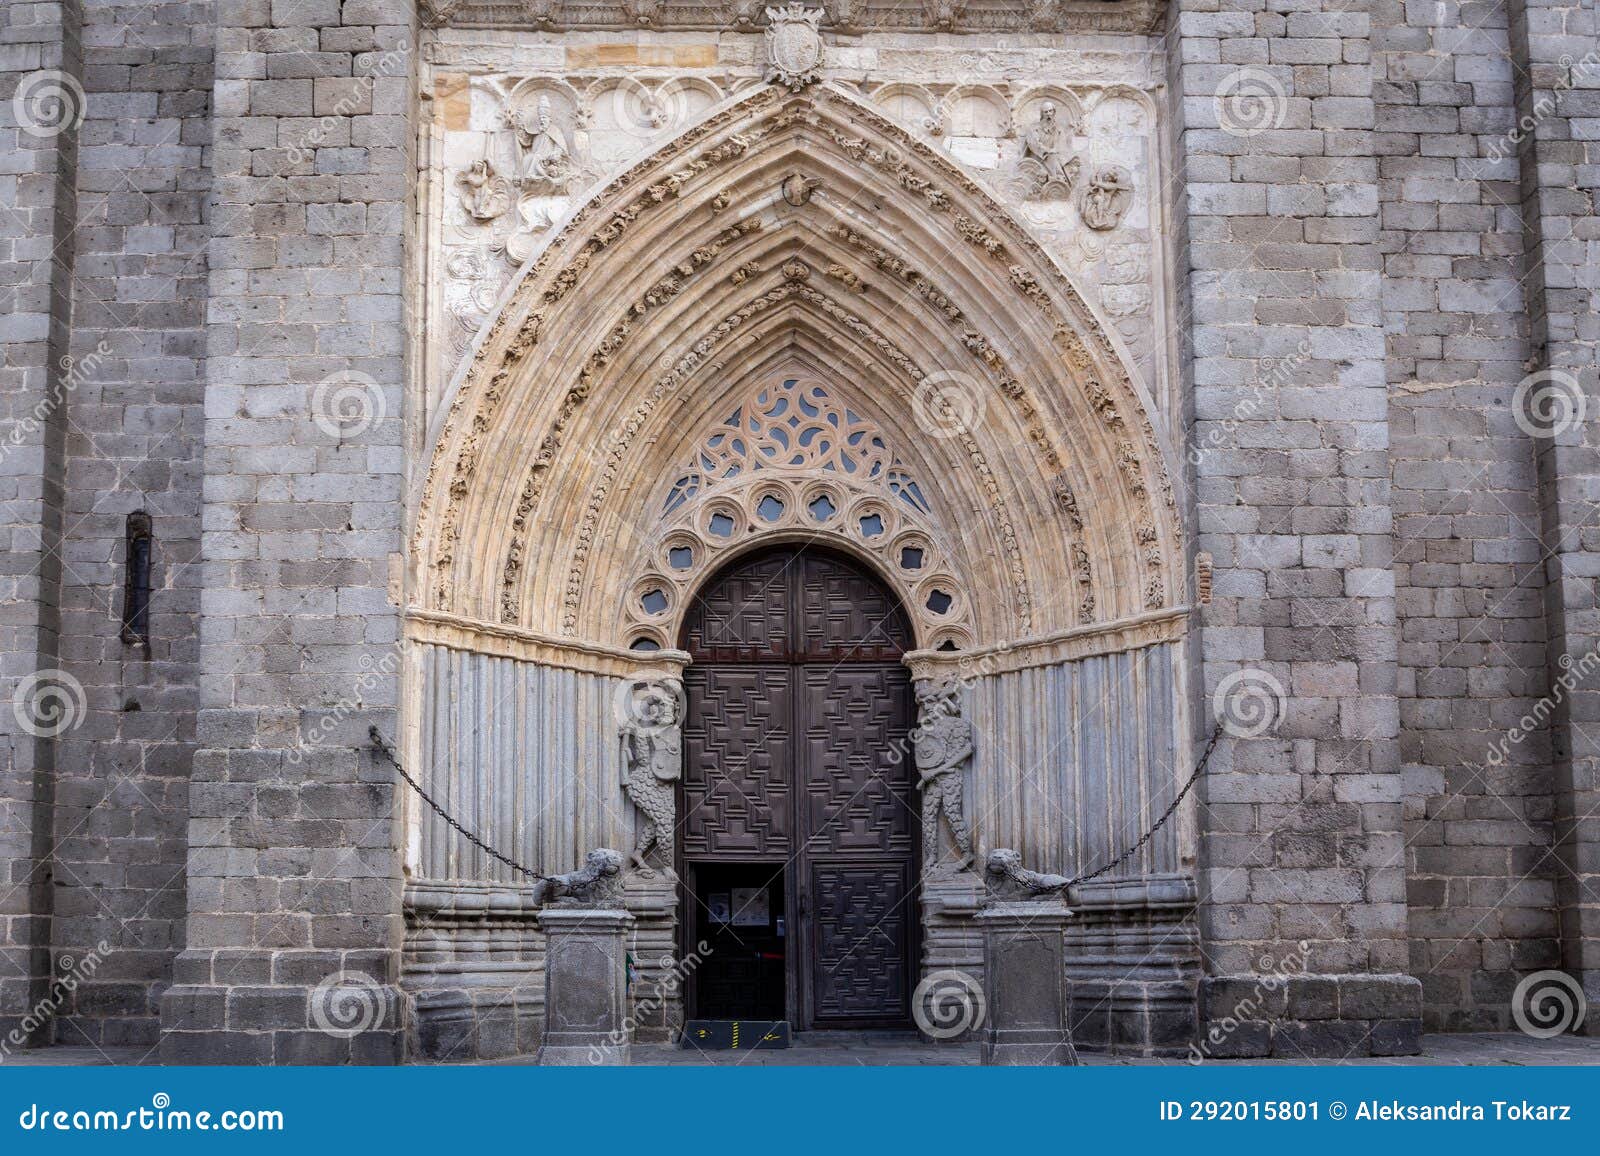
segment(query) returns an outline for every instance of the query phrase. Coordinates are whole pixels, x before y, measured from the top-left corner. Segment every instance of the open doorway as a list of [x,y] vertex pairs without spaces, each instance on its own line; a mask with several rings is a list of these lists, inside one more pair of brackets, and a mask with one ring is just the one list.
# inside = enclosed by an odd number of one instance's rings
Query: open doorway
[[781,864],[690,864],[687,880],[693,913],[690,918],[693,943],[707,945],[691,989],[690,1018],[722,1020],[786,1020],[789,923],[785,907],[785,876]]

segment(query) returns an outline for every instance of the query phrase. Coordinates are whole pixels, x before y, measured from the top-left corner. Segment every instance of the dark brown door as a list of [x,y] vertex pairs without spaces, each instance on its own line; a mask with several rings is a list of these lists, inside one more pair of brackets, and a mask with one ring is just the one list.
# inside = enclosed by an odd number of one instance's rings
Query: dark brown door
[[[733,863],[764,864],[783,878],[789,1018],[800,1028],[902,1026],[908,1023],[917,925],[915,887],[918,829],[907,737],[913,717],[909,678],[900,658],[911,642],[904,615],[892,594],[853,563],[831,554],[786,547],[743,560],[710,581],[689,612],[682,643],[695,659],[687,670],[680,848],[686,884],[700,867]],[[685,895],[691,933],[705,913],[704,896]],[[719,982],[720,971],[709,963],[705,983]]]

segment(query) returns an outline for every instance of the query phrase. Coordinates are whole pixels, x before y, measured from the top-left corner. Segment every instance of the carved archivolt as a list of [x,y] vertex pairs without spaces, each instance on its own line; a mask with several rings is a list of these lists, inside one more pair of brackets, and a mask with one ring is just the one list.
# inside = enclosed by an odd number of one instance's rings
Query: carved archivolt
[[[818,84],[794,95],[771,85],[734,99],[589,197],[525,270],[449,395],[418,504],[411,563],[417,608],[609,645],[670,645],[673,618],[640,585],[665,581],[668,605],[723,548],[704,538],[706,510],[720,500],[749,527],[764,496],[784,505],[772,532],[833,534],[859,554],[886,548],[851,531],[853,511],[879,501],[901,531],[923,534],[953,610],[929,616],[925,580],[901,577],[902,596],[918,615],[918,645],[985,645],[1119,619],[1173,604],[1179,528],[1171,486],[1142,389],[1091,307],[1027,232],[950,159],[841,90]],[[754,466],[746,448],[706,441],[736,413],[772,432],[758,398],[788,380],[817,382],[838,422],[874,411],[875,443],[806,444],[797,463]],[[947,428],[927,421],[929,388],[957,381],[974,411]],[[673,571],[668,543],[694,537],[703,549],[686,574]],[[833,525],[806,523],[819,484],[827,491]],[[842,444],[861,451],[868,479],[845,471]],[[892,479],[914,482],[920,505],[896,492]]]
[[645,506],[660,518],[646,553],[648,568],[628,590],[620,608],[630,648],[647,652],[674,646],[689,598],[711,573],[740,551],[770,540],[795,540],[828,545],[874,559],[878,572],[888,577],[930,649],[966,650],[972,643],[970,595],[956,575],[956,553],[921,484],[890,445],[892,437],[832,387],[808,376],[758,383],[741,396],[731,413],[698,436],[662,496]]

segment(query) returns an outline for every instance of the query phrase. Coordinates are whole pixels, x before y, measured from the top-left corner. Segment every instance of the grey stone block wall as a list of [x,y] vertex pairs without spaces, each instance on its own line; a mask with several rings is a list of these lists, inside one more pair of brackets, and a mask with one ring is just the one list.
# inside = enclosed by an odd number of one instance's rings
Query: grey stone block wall
[[[1597,313],[1597,199],[1600,189],[1600,28],[1593,6],[1513,0],[1509,3],[1511,44],[1518,66],[1514,79],[1522,216],[1526,257],[1523,268],[1533,345],[1529,365],[1582,403],[1583,420],[1560,423],[1537,444],[1548,635],[1547,667],[1552,685],[1584,667],[1600,653],[1599,527],[1594,516],[1600,495],[1600,457],[1596,449],[1600,391],[1597,375],[1600,317]],[[1588,676],[1557,701],[1552,726],[1555,789],[1555,863],[1563,967],[1579,977],[1592,1004],[1600,995],[1600,734],[1600,683]],[[1589,1014],[1587,1031],[1600,1032],[1600,1017]]]
[[1551,843],[1553,808],[1548,734],[1502,746],[1502,740],[1545,692],[1544,574],[1533,441],[1513,416],[1530,351],[1516,148],[1512,56],[1506,8],[1499,4],[1380,4],[1375,58],[1385,314],[1390,376],[1390,458],[1393,475],[1411,967],[1424,986],[1426,1023],[1433,1029],[1493,1030],[1510,1027],[1511,993],[1520,972],[1559,964]]
[[[1393,975],[1407,964],[1391,507],[1370,19],[1364,4],[1303,4],[1288,12],[1249,2],[1195,0],[1175,6],[1175,90],[1184,107],[1177,143],[1183,167],[1196,440],[1210,447],[1194,461],[1199,546],[1215,558],[1215,598],[1204,612],[1202,642],[1206,701],[1234,673],[1284,699],[1282,718],[1261,734],[1221,744],[1206,781],[1202,823],[1202,932],[1209,968],[1214,974],[1253,973],[1262,957],[1282,958],[1304,940],[1310,971]],[[1259,124],[1231,97],[1244,79],[1268,95],[1268,115]]]
[[[130,6],[93,0],[84,5],[82,77],[88,100],[78,143],[71,352],[77,380],[68,403],[62,597],[62,665],[84,689],[82,721],[58,737],[52,868],[55,894],[52,944],[57,961],[97,959],[52,1022],[58,1043],[154,1046],[159,1033],[159,1000],[184,937],[188,775],[193,752],[197,688],[201,445],[203,417],[206,199],[210,183],[211,6],[209,2]],[[122,639],[127,514],[148,513],[154,536],[149,642],[145,646]]]
[[164,1006],[163,1056],[252,1062],[396,1060],[399,1055],[400,870],[393,771],[365,749],[368,724],[396,733],[398,608],[388,579],[402,539],[401,395],[408,338],[405,269],[413,183],[414,7],[404,0],[234,0],[217,11],[213,165],[215,196],[209,269],[199,739],[191,788],[187,948]]
[[[25,1023],[32,1008],[50,996],[51,810],[56,754],[53,738],[10,707],[19,700],[41,704],[38,676],[60,689],[61,644],[62,541],[68,389],[63,362],[68,353],[78,139],[76,90],[81,84],[81,21],[76,3],[13,3],[0,10],[0,200],[7,208],[0,216],[0,528],[0,686],[6,709],[0,711],[0,1027],[2,1035],[29,1030],[30,1042],[40,1042],[45,1032]],[[37,98],[53,93],[76,105],[38,104],[16,99],[23,86]]]

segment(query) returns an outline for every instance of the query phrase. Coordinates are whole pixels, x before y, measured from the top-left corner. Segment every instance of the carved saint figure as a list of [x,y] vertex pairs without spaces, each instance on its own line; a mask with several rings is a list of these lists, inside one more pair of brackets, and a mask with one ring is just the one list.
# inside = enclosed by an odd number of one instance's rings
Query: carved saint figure
[[972,844],[963,809],[964,774],[974,752],[973,729],[971,722],[961,717],[958,687],[921,679],[914,686],[920,715],[913,737],[914,754],[919,773],[918,789],[922,792],[922,831],[924,870],[931,873],[939,862],[942,842],[940,820],[941,813],[965,862],[971,860]]
[[1039,179],[1033,195],[1067,195],[1078,178],[1082,160],[1071,151],[1072,129],[1058,120],[1056,104],[1047,101],[1041,105],[1037,122],[1024,134],[1023,171]]
[[671,834],[675,820],[675,783],[681,774],[681,735],[678,716],[679,685],[672,680],[645,684],[633,698],[629,717],[621,725],[624,791],[644,818],[631,858],[642,874],[653,874],[645,856],[661,847],[663,837]]
[[506,181],[495,173],[490,161],[485,157],[476,161],[457,178],[461,188],[464,207],[473,219],[480,222],[492,221],[506,211],[510,203],[510,193]]
[[1128,171],[1117,165],[1102,165],[1094,169],[1089,180],[1080,191],[1078,206],[1083,222],[1094,230],[1107,230],[1115,228],[1121,221],[1131,205],[1133,195],[1132,178]]
[[525,107],[517,113],[513,126],[523,165],[518,181],[525,187],[563,189],[571,175],[572,163],[567,145],[553,119],[548,96],[540,95],[532,113]]

